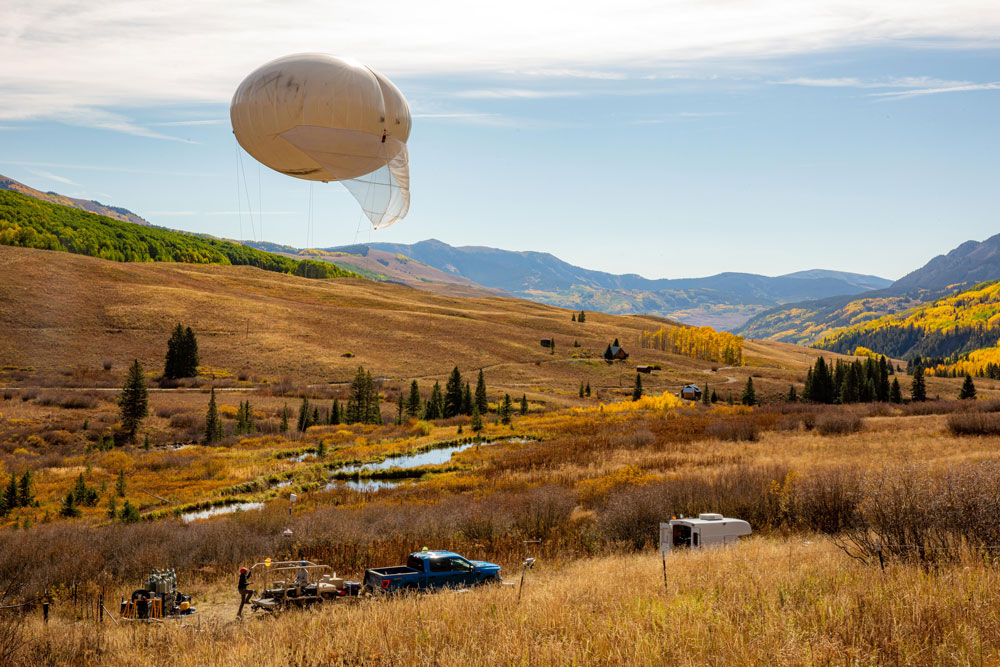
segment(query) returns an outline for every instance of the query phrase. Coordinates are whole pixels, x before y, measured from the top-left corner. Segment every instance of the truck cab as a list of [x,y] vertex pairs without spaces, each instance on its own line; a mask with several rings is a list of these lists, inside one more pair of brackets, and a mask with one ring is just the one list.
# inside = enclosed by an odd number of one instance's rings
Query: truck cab
[[720,514],[704,513],[695,518],[675,518],[668,522],[660,524],[660,549],[664,552],[683,548],[698,549],[736,544],[740,537],[751,534],[751,527],[746,521],[725,517]]

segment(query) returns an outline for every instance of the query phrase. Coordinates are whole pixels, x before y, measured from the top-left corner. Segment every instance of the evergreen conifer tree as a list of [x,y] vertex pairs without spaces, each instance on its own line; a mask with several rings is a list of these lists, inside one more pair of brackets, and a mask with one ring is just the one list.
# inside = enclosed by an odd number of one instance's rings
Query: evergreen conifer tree
[[63,499],[59,514],[64,517],[71,518],[80,516],[81,512],[77,507],[75,498],[72,490],[67,492],[65,498]]
[[34,502],[34,495],[32,486],[33,476],[30,469],[25,469],[18,483],[18,505],[22,507],[31,507]]
[[311,424],[311,407],[307,397],[303,397],[298,413],[297,426],[297,430],[304,433]]
[[878,369],[876,389],[876,400],[880,402],[887,402],[889,399],[890,387],[889,378],[891,367],[885,356],[880,356],[878,364]]
[[141,364],[135,359],[128,372],[125,383],[118,401],[121,415],[122,429],[128,442],[134,441],[136,433],[142,421],[148,414],[148,392]]
[[192,328],[190,326],[185,329],[181,344],[181,365],[182,377],[195,377],[199,374],[197,368],[200,362],[197,340]]
[[504,424],[511,424],[511,416],[513,409],[510,396],[506,393],[500,410],[501,422]]
[[448,418],[460,415],[462,410],[463,390],[463,384],[460,371],[456,365],[448,378],[446,385],[444,397],[444,410],[443,417]]
[[642,396],[643,390],[642,385],[641,374],[636,373],[635,383],[633,389],[632,396],[632,400],[635,401],[639,400]]
[[902,403],[902,399],[901,388],[899,383],[898,378],[894,377],[891,385],[890,392],[889,400],[891,403],[898,404]]
[[114,494],[109,494],[108,509],[108,518],[113,521],[117,518],[118,511],[117,508],[116,498]]
[[733,396],[731,391],[729,392],[728,393],[727,399],[727,403],[730,407],[734,405],[734,401]]
[[798,398],[796,392],[795,385],[790,385],[786,401],[790,403],[797,402]]
[[523,416],[528,414],[528,402],[526,398],[526,394],[522,394],[522,398],[520,404],[520,414]]
[[571,318],[572,323],[577,321],[576,314],[574,313]]
[[429,399],[427,402],[425,409],[424,419],[431,420],[442,418],[443,414],[444,401],[439,382],[435,382]]
[[591,394],[591,387],[589,381],[587,381],[585,388],[585,396],[590,398]]
[[836,389],[836,385],[824,358],[821,355],[817,360],[813,368],[810,388],[811,392],[809,399],[815,402],[828,404],[832,404],[837,397]]
[[16,477],[13,472],[3,494],[3,501],[4,507],[8,510],[13,510],[19,506],[19,501],[18,486]]
[[752,380],[752,377],[748,377],[741,399],[741,404],[748,406],[754,406],[757,402],[755,391]]
[[585,394],[585,391],[583,382],[581,382],[579,386],[579,398],[583,398]]
[[213,386],[210,391],[210,400],[206,415],[205,438],[206,444],[211,444],[222,439],[223,435],[222,424],[219,415],[215,398]]
[[281,420],[279,428],[279,433],[286,433],[288,430],[288,407],[286,402],[283,407],[282,411]]
[[471,415],[472,410],[473,400],[470,384],[466,381],[463,391],[461,414],[467,415]]
[[976,389],[971,375],[967,373],[958,397],[960,400],[975,399],[976,397]]
[[395,423],[397,425],[402,425],[404,421],[405,407],[405,403],[402,391],[400,391],[398,395],[397,406],[397,413]]
[[137,508],[128,500],[126,500],[119,514],[119,520],[127,524],[139,522],[142,519]]
[[178,323],[177,324],[168,340],[163,376],[166,379],[171,380],[183,377],[181,369],[182,364],[181,360],[184,335],[182,324]]
[[413,380],[410,386],[410,391],[407,402],[406,409],[408,416],[413,417],[419,417],[421,406],[421,398],[417,381]]
[[474,404],[470,427],[473,431],[477,433],[483,429],[483,422],[480,414],[478,409],[478,405]]
[[126,479],[125,474],[123,468],[119,474],[116,480],[115,493],[120,497],[125,497],[126,493]]
[[924,367],[918,359],[913,366],[913,377],[911,385],[911,400],[921,402],[927,400],[926,395],[926,386],[924,376]]
[[364,422],[368,424],[382,425],[383,421],[380,398],[379,394],[375,386],[373,378],[370,372],[366,372],[365,377],[365,399],[366,409]]
[[369,393],[367,387],[367,376],[363,368],[360,365],[350,386],[347,404],[344,417],[344,423],[351,424],[367,421],[368,413],[368,404]]
[[706,382],[702,392],[701,402],[705,405],[710,405],[710,395],[709,386],[707,382]]
[[712,390],[711,397],[711,403],[714,404],[718,402],[720,400],[716,390]]
[[580,323],[584,323],[586,320],[585,311],[580,311],[577,320]]
[[488,410],[487,390],[483,372],[480,368],[477,381],[477,385],[474,396],[474,405],[478,408],[480,415],[486,414]]
[[332,405],[330,415],[330,424],[337,425],[341,424],[343,417],[342,411],[339,402],[338,398],[335,398]]

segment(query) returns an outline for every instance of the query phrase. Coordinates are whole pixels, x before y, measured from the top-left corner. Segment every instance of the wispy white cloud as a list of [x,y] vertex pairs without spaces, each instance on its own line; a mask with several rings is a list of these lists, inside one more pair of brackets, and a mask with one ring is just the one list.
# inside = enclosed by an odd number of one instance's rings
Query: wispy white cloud
[[452,97],[467,99],[538,99],[572,97],[582,95],[582,91],[536,89],[496,88],[492,89],[467,90],[454,93]]
[[186,120],[180,121],[168,121],[148,123],[152,126],[192,126],[215,125],[223,124],[229,122],[229,119],[218,118],[216,119]]
[[[719,73],[728,62],[735,72],[750,62],[842,49],[909,44],[933,48],[994,47],[1000,32],[1000,4],[992,0],[957,0],[927,4],[910,0],[745,0],[740,2],[673,0],[622,0],[610,11],[607,3],[575,3],[569,11],[562,3],[510,0],[502,5],[457,3],[452,0],[384,0],[375,13],[365,3],[332,3],[327,0],[299,0],[294,3],[186,0],[35,0],[6,4],[0,28],[0,62],[18,64],[0,69],[0,121],[39,118],[82,124],[157,139],[182,140],[138,123],[128,110],[169,104],[226,103],[242,77],[265,61],[294,51],[328,51],[333,43],[341,55],[352,55],[396,79],[442,75],[501,75],[512,72],[524,77],[620,80],[676,72]],[[117,117],[101,117],[93,110],[103,110]]]
[[922,77],[890,77],[882,79],[863,79],[855,77],[839,77],[823,78],[801,77],[771,82],[777,85],[788,85],[812,87],[841,88],[841,87],[869,89],[890,88],[923,88],[932,87],[941,88],[968,85],[972,82],[939,79],[920,76]]
[[219,173],[194,171],[182,171],[151,169],[131,166],[120,166],[68,163],[58,163],[0,159],[0,164],[9,164],[28,167],[41,167],[105,172],[128,173],[135,173],[155,175],[184,176],[198,177],[211,176],[218,176]]
[[70,185],[80,186],[82,185],[65,177],[60,176],[48,171],[33,168],[29,168],[28,171],[42,178]]
[[1000,90],[1000,82],[993,82],[991,83],[959,85],[934,88],[927,88],[877,93],[870,93],[869,96],[879,98],[884,101],[904,99],[915,97],[948,93],[982,91]]

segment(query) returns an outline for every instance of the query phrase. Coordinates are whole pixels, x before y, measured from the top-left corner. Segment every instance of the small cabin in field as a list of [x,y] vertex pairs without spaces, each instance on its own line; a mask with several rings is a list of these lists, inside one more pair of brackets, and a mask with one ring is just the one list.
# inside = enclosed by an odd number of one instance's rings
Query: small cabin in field
[[540,340],[540,345],[545,348],[551,348],[553,345],[553,339],[545,338],[544,338]]
[[681,398],[689,400],[700,400],[702,396],[702,390],[697,385],[689,384],[682,388],[679,394]]
[[627,359],[629,355],[624,350],[624,349],[617,345],[609,345],[604,354],[605,361],[614,361],[619,360],[623,361]]
[[726,546],[736,544],[741,536],[751,535],[751,526],[745,521],[732,518],[727,518],[720,514],[704,513],[695,518],[672,519],[669,523],[660,523],[660,552],[667,552],[677,548],[689,548],[696,549]]
[[652,372],[653,369],[652,366],[646,365],[636,365],[636,371],[640,373],[644,373],[648,374]]

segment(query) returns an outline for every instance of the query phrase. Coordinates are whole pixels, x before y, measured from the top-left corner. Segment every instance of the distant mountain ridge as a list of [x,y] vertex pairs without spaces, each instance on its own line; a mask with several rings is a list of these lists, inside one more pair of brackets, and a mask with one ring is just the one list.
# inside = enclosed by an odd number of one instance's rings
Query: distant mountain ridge
[[366,248],[405,256],[490,289],[495,289],[540,302],[571,308],[589,309],[616,314],[648,313],[699,325],[705,324],[725,329],[737,327],[755,314],[783,303],[847,294],[857,294],[889,285],[891,281],[879,277],[825,270],[814,270],[774,277],[743,273],[723,273],[703,278],[677,279],[649,279],[636,274],[615,274],[578,267],[545,252],[505,250],[480,246],[455,247],[434,238],[414,244],[376,243],[328,248],[323,250],[361,255]]
[[808,345],[823,339],[831,339],[839,331],[860,326],[888,315],[893,315],[949,295],[955,294],[982,282],[1000,279],[1000,233],[981,242],[967,241],[946,254],[937,256],[918,269],[904,276],[885,289],[868,292],[860,296],[839,296],[820,300],[785,304],[756,315],[737,331],[746,336]]
[[93,200],[86,200],[73,198],[53,192],[43,192],[0,174],[0,190],[6,190],[20,193],[41,200],[86,211],[125,222],[147,226],[151,225],[148,221],[129,210],[121,207],[105,205]]

